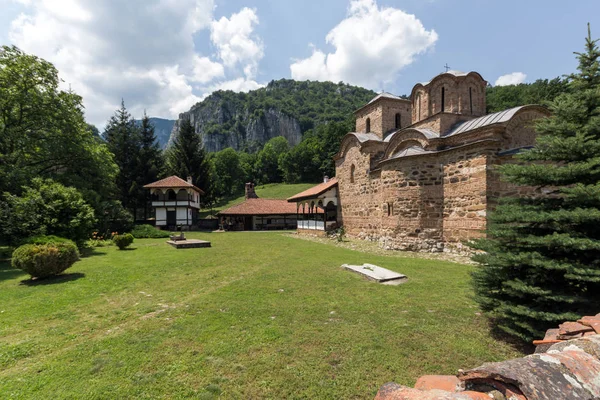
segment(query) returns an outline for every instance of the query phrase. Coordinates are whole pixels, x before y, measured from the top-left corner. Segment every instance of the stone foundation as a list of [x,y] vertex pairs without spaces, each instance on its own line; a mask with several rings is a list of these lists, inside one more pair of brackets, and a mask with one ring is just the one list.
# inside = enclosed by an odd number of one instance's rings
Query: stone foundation
[[322,237],[327,237],[327,232],[325,231],[320,230],[302,229],[297,229],[297,233],[300,234],[309,236]]

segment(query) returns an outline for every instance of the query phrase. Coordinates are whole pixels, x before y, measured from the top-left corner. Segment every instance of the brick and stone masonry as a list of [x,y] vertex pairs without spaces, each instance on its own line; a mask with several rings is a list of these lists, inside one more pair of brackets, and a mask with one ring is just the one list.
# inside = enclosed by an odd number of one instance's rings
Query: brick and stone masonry
[[518,107],[485,116],[485,80],[476,72],[465,73],[450,71],[437,76],[429,82],[416,84],[409,100],[383,93],[356,112],[356,132],[349,133],[342,140],[339,153],[335,157],[337,178],[339,182],[339,206],[338,223],[344,226],[348,235],[378,242],[383,248],[418,251],[462,251],[464,242],[484,235],[488,212],[502,195],[533,195],[533,189],[513,187],[500,179],[495,167],[504,163],[514,162],[513,155],[525,148],[531,147],[535,141],[534,120],[548,116],[547,109],[535,105]]

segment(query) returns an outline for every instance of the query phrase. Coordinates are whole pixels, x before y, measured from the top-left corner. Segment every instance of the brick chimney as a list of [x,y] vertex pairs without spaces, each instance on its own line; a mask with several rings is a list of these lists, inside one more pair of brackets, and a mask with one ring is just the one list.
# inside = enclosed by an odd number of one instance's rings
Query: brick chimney
[[192,176],[188,176],[187,179],[187,183],[192,184],[193,184],[192,180]]
[[258,197],[255,192],[253,183],[246,183],[245,186],[245,198],[248,199],[254,198],[258,198]]
[[326,175],[325,174],[323,181],[323,183],[327,183],[329,181],[329,177]]

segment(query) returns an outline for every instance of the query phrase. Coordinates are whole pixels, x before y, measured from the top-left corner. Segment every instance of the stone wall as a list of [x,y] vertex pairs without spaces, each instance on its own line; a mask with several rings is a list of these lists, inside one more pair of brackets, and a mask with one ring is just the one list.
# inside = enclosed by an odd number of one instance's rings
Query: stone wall
[[[440,153],[407,157],[383,162],[379,170],[368,172],[369,155],[363,153],[357,148],[350,149],[343,160],[338,160],[339,193],[343,219],[342,223],[349,235],[379,242],[382,247],[390,249],[421,251],[443,251],[445,242],[459,245],[462,241],[481,236],[486,223],[487,181],[487,162],[490,152],[484,148],[470,147]],[[350,183],[350,173],[348,169],[351,164],[355,166],[354,183]]]
[[[412,108],[412,123],[414,124],[424,120],[440,112],[466,115],[473,117],[485,115],[486,109],[486,104],[485,91],[487,82],[482,79],[476,74],[469,74],[465,76],[456,76],[449,74],[443,74],[438,76],[431,81],[423,85],[420,84],[416,85],[411,96]],[[444,90],[444,106],[442,110],[442,87]]]
[[381,98],[371,105],[360,110],[356,114],[356,132],[361,133],[367,133],[366,122],[368,117],[370,120],[370,132],[375,134],[383,139],[388,134],[396,130],[395,119],[396,114],[399,113],[401,117],[401,123],[400,127],[403,128],[411,124],[411,104],[409,100],[400,100]]
[[435,132],[446,132],[450,130],[457,122],[462,121],[466,121],[472,118],[465,115],[448,113],[447,111],[443,113],[438,113],[427,119],[421,121],[413,125],[414,128],[423,128],[431,130]]

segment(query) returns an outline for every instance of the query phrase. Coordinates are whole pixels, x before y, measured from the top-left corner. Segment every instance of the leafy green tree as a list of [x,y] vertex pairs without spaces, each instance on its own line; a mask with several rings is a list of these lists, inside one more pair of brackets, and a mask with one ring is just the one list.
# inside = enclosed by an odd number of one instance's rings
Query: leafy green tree
[[144,111],[144,115],[141,121],[140,128],[140,148],[138,158],[138,186],[142,188],[138,193],[140,197],[139,202],[143,208],[143,215],[144,219],[148,219],[151,200],[150,191],[143,189],[144,185],[156,181],[163,168],[163,156],[155,134],[155,128],[147,114]]
[[79,245],[89,238],[96,222],[93,208],[85,202],[82,196],[75,188],[67,187],[50,179],[33,178],[30,186],[24,186],[22,196],[5,193],[5,201],[0,209],[0,240],[12,245],[16,245],[29,237],[41,235],[54,235],[70,239]]
[[122,99],[121,106],[109,120],[103,135],[119,169],[116,179],[117,191],[117,198],[123,205],[126,209],[130,210],[135,217],[137,209],[142,205],[140,199],[144,198],[142,192],[144,191],[142,182],[139,179],[140,166],[139,159],[142,142],[142,137],[131,115],[126,109],[124,101]]
[[257,176],[255,166],[257,157],[256,153],[248,153],[243,151],[239,152],[240,166],[243,171],[243,180],[242,178],[243,183],[250,182],[257,182]]
[[523,105],[532,104],[544,104],[555,99],[558,95],[567,91],[568,87],[568,80],[557,77],[551,80],[545,79],[537,79],[534,83],[503,86],[487,87],[486,94],[487,112],[492,113]]
[[240,162],[240,156],[235,150],[229,147],[214,154],[211,160],[213,164],[213,188],[215,197],[222,198],[231,196],[243,190],[245,174]]
[[282,135],[269,140],[265,145],[262,150],[258,152],[255,166],[259,179],[261,183],[275,183],[282,182],[283,178],[278,162],[280,156],[289,150],[289,143]]
[[101,202],[103,197],[111,194],[114,188],[114,178],[117,172],[117,168],[105,144],[98,140],[85,121],[81,97],[70,91],[66,92],[58,89],[59,83],[58,72],[52,64],[35,56],[27,54],[15,47],[1,46],[0,51],[0,192],[21,193],[22,187],[36,177],[50,178],[78,189],[87,201],[95,207]]
[[179,131],[172,144],[167,150],[165,157],[166,164],[165,166],[167,174],[178,176],[184,180],[190,175],[194,184],[205,192],[205,195],[201,197],[201,203],[206,204],[213,200],[211,195],[212,191],[211,185],[210,166],[207,156],[202,144],[202,140],[200,135],[196,133],[194,127],[188,119],[183,119],[179,127]]
[[600,54],[595,40],[591,38],[588,25],[585,53],[576,53],[579,61],[578,72],[569,76],[568,92],[558,95],[551,105],[552,116],[537,122],[538,136],[536,146],[517,157],[522,162],[503,166],[500,171],[510,183],[540,188],[542,193],[537,197],[508,199],[491,214],[487,238],[476,242],[474,247],[486,252],[473,257],[481,264],[473,276],[477,299],[482,308],[493,318],[500,329],[526,340],[543,337],[543,331],[566,320],[575,320],[583,316],[597,313],[600,299],[600,162]]
[[282,172],[284,181],[288,183],[307,182],[319,182],[323,177],[321,167],[323,160],[323,143],[315,136],[309,135],[303,139],[301,143],[294,147],[288,153],[283,153],[278,161]]

